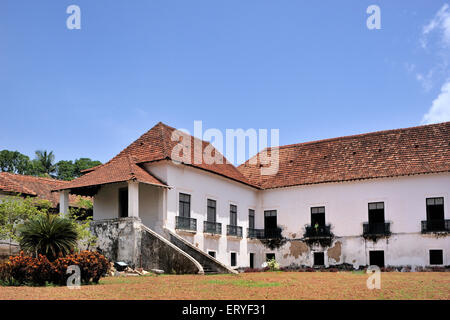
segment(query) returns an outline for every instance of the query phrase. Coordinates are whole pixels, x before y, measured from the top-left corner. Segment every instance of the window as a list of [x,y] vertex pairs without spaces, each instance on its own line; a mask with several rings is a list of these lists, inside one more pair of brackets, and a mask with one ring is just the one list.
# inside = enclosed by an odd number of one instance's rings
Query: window
[[236,252],[231,252],[231,258],[230,256],[231,263],[232,268],[234,266],[236,266]]
[[189,218],[190,216],[190,206],[191,196],[188,194],[180,193],[179,196],[179,216]]
[[324,252],[314,252],[314,266],[323,266],[324,264]]
[[266,261],[269,261],[275,259],[275,254],[273,253],[266,253]]
[[325,207],[312,207],[311,210],[311,226],[313,226],[314,227],[317,223],[318,225],[319,226],[325,226]]
[[250,229],[254,229],[255,227],[255,210],[251,209],[249,209],[249,227]]
[[250,253],[249,256],[250,262],[249,260],[250,268],[252,268],[253,270],[254,266],[254,253]]
[[237,206],[232,204],[230,206],[230,225],[233,226],[237,226]]
[[128,187],[119,189],[119,218],[128,217]]
[[426,199],[427,211],[427,220],[429,221],[444,220],[444,200],[443,196],[438,198],[428,198]]
[[208,253],[211,257],[215,258],[216,256],[216,252],[214,251],[208,251]]
[[430,265],[442,265],[443,263],[443,250],[429,250],[429,253]]
[[369,224],[385,223],[384,210],[384,202],[376,202],[374,203],[369,203],[368,206],[368,214]]
[[264,211],[264,218],[265,216],[264,224],[264,228],[267,230],[272,230],[277,228],[277,211],[275,210],[266,210],[268,211]]
[[216,201],[214,200],[208,199],[207,202],[207,221],[210,222],[216,222]]
[[377,251],[370,251],[369,254],[369,264],[371,265],[375,265],[381,268],[384,267],[384,251],[380,250],[375,250]]

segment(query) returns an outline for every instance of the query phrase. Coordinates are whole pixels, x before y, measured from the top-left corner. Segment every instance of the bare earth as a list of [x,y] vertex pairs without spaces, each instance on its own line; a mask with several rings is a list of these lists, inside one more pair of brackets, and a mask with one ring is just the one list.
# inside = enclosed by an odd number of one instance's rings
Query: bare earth
[[264,273],[248,273],[237,275],[171,275],[132,277],[111,277],[102,279],[98,285],[83,286],[79,289],[70,290],[66,287],[0,287],[0,299],[138,299],[202,299],[206,300],[219,299],[254,299],[258,300],[287,299],[437,299],[450,300],[450,272],[406,273],[390,272],[381,274],[381,289],[368,290],[366,286],[367,275],[362,273],[342,272],[337,273],[325,272],[266,272]]

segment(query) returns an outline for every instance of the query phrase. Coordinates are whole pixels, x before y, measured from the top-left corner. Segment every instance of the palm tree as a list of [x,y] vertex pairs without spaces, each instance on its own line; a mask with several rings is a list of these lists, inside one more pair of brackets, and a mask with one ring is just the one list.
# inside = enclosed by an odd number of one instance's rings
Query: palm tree
[[28,221],[21,226],[19,230],[20,238],[19,242],[22,249],[36,255],[39,254],[45,255],[51,261],[57,258],[61,255],[65,256],[73,251],[77,244],[78,234],[74,225],[69,219],[50,214],[40,215],[35,218]]
[[47,150],[37,150],[35,153],[37,162],[39,163],[42,168],[43,172],[42,173],[50,175],[56,171],[56,167],[54,161],[55,161],[55,157],[53,153],[53,151],[47,152]]

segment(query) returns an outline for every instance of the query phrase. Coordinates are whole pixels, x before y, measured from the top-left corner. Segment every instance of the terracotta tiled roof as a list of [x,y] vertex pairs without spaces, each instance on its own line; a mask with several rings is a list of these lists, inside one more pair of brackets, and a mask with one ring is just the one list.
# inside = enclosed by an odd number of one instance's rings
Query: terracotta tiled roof
[[54,190],[73,189],[94,186],[105,184],[135,180],[140,182],[158,186],[167,187],[167,185],[139,166],[129,153],[122,153],[117,156],[105,164],[97,167],[93,171],[89,172],[78,178],[58,188]]
[[264,189],[300,185],[388,177],[430,173],[450,172],[450,122],[400,129],[383,131],[304,143],[283,146],[279,148],[279,170],[275,175],[267,176],[261,176],[259,160],[252,166],[248,160],[238,168],[248,180]]
[[[72,189],[130,180],[135,179],[139,181],[156,185],[167,186],[140,166],[145,163],[149,163],[164,160],[179,160],[173,159],[172,154],[173,147],[177,145],[178,141],[172,141],[172,134],[176,129],[168,126],[160,122],[118,154],[118,155],[108,162],[102,165],[95,167],[84,175],[72,181],[62,189]],[[207,164],[203,161],[197,165],[194,160],[195,156],[200,154],[206,147],[211,146],[209,142],[202,141],[189,135],[191,142],[191,162],[185,164],[217,174],[234,180],[243,183],[250,185],[247,179],[230,163],[223,157],[223,164]],[[194,146],[194,140],[202,146],[202,150],[197,150]]]
[[[52,189],[59,188],[69,183],[68,181],[65,181],[48,178],[44,178],[32,176],[13,174],[5,172],[0,172],[0,191],[8,193],[19,194],[31,196],[36,196],[39,198],[51,201],[55,208],[59,202],[59,194],[57,193],[51,192]],[[77,197],[72,194],[69,199],[71,205],[76,205]]]

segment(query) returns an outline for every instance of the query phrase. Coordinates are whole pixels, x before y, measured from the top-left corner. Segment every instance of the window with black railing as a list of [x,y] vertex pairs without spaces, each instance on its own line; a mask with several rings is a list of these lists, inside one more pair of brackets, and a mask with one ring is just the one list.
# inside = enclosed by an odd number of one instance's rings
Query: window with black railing
[[178,216],[176,216],[176,229],[181,230],[191,231],[196,232],[197,230],[197,220],[193,218]]
[[331,229],[331,225],[320,225],[316,224],[314,225],[309,225],[305,226],[305,232],[304,237],[307,238],[327,238],[332,237]]
[[214,222],[204,221],[204,233],[217,234],[219,235],[222,234],[222,224],[220,223]]
[[427,198],[426,200],[427,220],[421,222],[421,229],[422,233],[433,232],[450,232],[450,220],[445,220],[444,215],[444,197],[437,197],[435,198]]
[[264,237],[264,229],[247,228],[247,237],[253,239],[263,239]]
[[227,225],[227,235],[229,236],[242,237],[242,227],[233,225]]
[[363,223],[363,235],[366,236],[374,236],[378,235],[381,236],[386,235],[390,235],[390,223],[388,222],[365,222],[367,223]]
[[426,220],[421,222],[421,229],[422,233],[433,232],[450,232],[450,220],[438,219],[440,220]]

